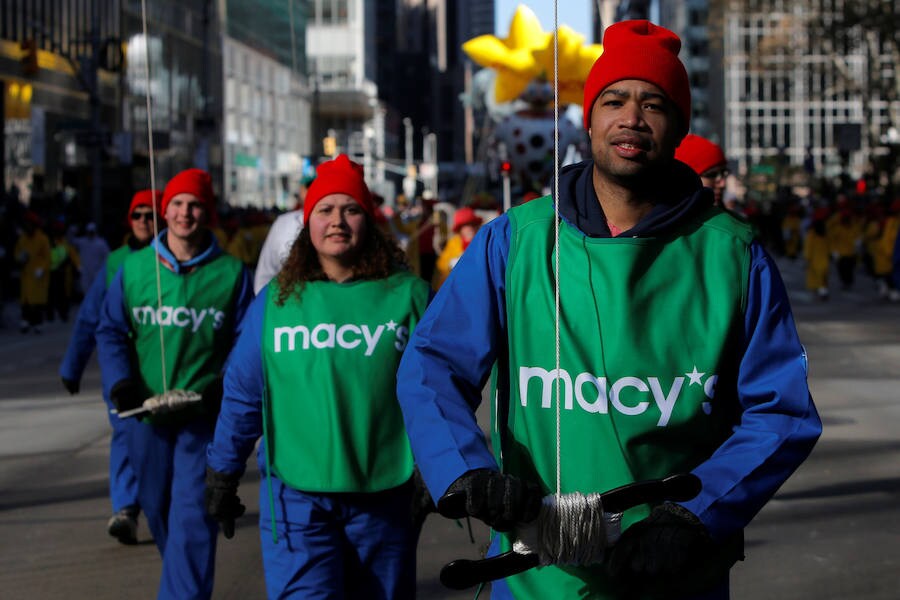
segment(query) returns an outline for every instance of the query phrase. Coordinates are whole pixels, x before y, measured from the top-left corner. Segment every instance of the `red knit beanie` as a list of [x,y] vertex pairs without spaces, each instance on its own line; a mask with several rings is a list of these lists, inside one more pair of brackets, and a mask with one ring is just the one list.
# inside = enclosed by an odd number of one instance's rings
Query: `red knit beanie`
[[319,200],[331,194],[342,193],[350,195],[374,220],[375,216],[374,205],[371,194],[365,182],[363,169],[362,165],[352,161],[344,154],[340,154],[334,159],[318,165],[315,178],[310,185],[304,201],[304,223],[307,223],[314,207]]
[[161,203],[163,192],[159,190],[144,189],[135,193],[131,201],[128,212],[128,218],[129,226],[131,223],[131,215],[137,207],[145,206],[154,209],[160,218],[162,218]]
[[455,211],[452,231],[457,234],[461,228],[467,225],[479,226],[483,223],[483,219],[475,213],[471,207],[465,206]]
[[215,198],[212,186],[211,177],[206,171],[195,168],[182,171],[174,176],[165,187],[161,202],[161,212],[164,217],[170,200],[178,194],[187,193],[197,197],[202,203],[207,213],[209,223],[215,222]]
[[701,175],[713,168],[719,166],[723,166],[727,164],[726,158],[720,146],[703,137],[692,134],[688,134],[675,151],[675,158],[691,167],[697,174]]
[[685,134],[689,129],[691,110],[691,102],[689,80],[684,66],[677,56],[681,47],[681,40],[671,31],[645,20],[632,20],[615,23],[606,29],[603,39],[603,52],[594,64],[585,83],[583,108],[585,129],[590,128],[590,118],[594,102],[606,87],[615,82],[628,79],[646,81],[660,87],[676,106],[682,118],[682,130]]

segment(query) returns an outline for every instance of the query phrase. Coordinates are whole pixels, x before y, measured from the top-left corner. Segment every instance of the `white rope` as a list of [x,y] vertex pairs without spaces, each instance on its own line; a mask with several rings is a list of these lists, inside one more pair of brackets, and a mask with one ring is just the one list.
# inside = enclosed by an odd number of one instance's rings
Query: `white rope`
[[[159,230],[157,208],[155,200],[156,186],[153,139],[152,134],[151,87],[150,72],[150,48],[147,25],[147,17],[146,0],[142,0],[141,4],[143,37],[145,46],[145,80],[146,84],[145,93],[147,120],[148,144],[148,152],[151,184],[153,224],[153,238],[158,242]],[[159,326],[162,387],[164,393],[168,391],[167,382],[165,347],[163,326],[160,321]],[[160,257],[158,246],[156,250],[157,257],[155,268],[157,292],[157,304],[158,314],[162,307]]]
[[553,56],[554,80],[554,188],[553,193],[554,223],[555,297],[555,341],[556,435],[556,495],[561,498],[561,426],[560,387],[561,383],[560,370],[560,306],[559,233],[560,229],[559,224],[559,121],[558,44],[558,0],[554,0],[554,31],[553,36],[554,52]]
[[513,551],[522,554],[537,554],[541,565],[560,564],[585,566],[602,562],[606,548],[617,541],[621,533],[621,513],[604,513],[602,506],[602,495],[598,493],[583,495],[579,491],[564,495],[549,495],[545,497],[538,517],[535,521],[517,529],[518,538],[513,545]]

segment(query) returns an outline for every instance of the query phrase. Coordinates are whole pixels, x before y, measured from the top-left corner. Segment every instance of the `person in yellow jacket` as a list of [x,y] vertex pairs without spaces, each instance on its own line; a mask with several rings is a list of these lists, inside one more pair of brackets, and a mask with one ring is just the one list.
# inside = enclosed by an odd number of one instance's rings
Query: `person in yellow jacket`
[[827,237],[832,256],[836,261],[837,269],[843,290],[849,290],[853,285],[859,247],[862,239],[862,223],[848,206],[840,209],[829,220],[826,226]]
[[874,279],[880,297],[887,298],[889,290],[888,283],[891,271],[891,251],[884,252],[881,244],[882,236],[887,219],[883,206],[879,204],[873,204],[869,208],[863,231],[863,261],[867,271]]
[[888,212],[888,216],[884,224],[878,244],[878,253],[887,259],[887,273],[884,280],[888,289],[887,296],[893,302],[900,302],[900,289],[897,284],[898,277],[896,272],[897,266],[895,262],[895,251],[900,233],[900,196],[891,203]]
[[437,259],[432,280],[432,287],[436,291],[440,288],[461,256],[468,246],[483,221],[474,211],[471,207],[462,207],[455,212],[453,230],[454,235],[450,238]]
[[828,208],[818,208],[813,215],[811,225],[804,238],[803,256],[806,262],[806,285],[807,289],[814,291],[821,300],[827,300],[829,295],[828,280],[830,261],[830,252],[828,240],[826,234],[826,220],[828,216]]
[[21,268],[20,283],[20,300],[22,319],[20,330],[24,333],[31,331],[39,333],[48,300],[50,260],[51,251],[48,237],[40,228],[42,222],[40,217],[32,211],[27,211],[24,216],[23,232],[18,238],[13,255]]

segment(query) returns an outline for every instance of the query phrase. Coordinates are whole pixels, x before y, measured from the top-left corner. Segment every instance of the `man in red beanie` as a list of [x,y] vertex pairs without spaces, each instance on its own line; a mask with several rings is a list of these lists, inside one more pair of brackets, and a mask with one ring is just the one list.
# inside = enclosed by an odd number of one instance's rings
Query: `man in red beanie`
[[240,261],[222,251],[208,225],[215,216],[213,187],[208,172],[190,168],[175,175],[165,187],[160,208],[168,226],[145,248],[128,255],[109,285],[96,334],[104,390],[119,413],[140,415],[131,421],[127,433],[128,456],[136,476],[138,500],[163,560],[159,598],[210,598],[213,586],[217,525],[206,513],[204,504],[206,448],[211,440],[222,393],[222,375],[227,357],[253,295],[249,273]]
[[726,157],[720,146],[705,138],[694,134],[688,134],[675,151],[675,158],[691,167],[699,175],[703,185],[713,190],[715,205],[723,206],[723,195],[729,173]]
[[[590,135],[592,160],[562,168],[558,194],[517,206],[481,228],[413,332],[398,371],[398,395],[414,455],[431,494],[448,515],[478,517],[498,532],[489,554],[507,551],[528,532],[550,528],[554,535],[524,543],[541,567],[492,583],[493,598],[729,598],[728,568],[742,555],[742,530],[809,453],[822,429],[806,383],[806,364],[783,284],[772,259],[755,240],[748,225],[714,205],[712,194],[689,167],[674,159],[675,150],[689,130],[691,110],[688,77],[678,55],[681,43],[675,33],[646,21],[625,21],[610,26],[585,86],[584,121]],[[694,497],[660,498],[623,513],[603,515],[600,506],[580,509],[580,516],[616,525],[592,535],[562,519],[554,526],[555,507],[575,506],[579,496],[680,473],[693,473],[700,490]],[[484,384],[494,372],[493,446],[502,462],[491,455],[474,415]]]
[[[127,219],[131,230],[127,242],[107,256],[105,264],[93,281],[80,306],[71,338],[59,370],[63,385],[70,394],[79,394],[81,378],[96,345],[95,332],[99,322],[100,310],[106,295],[107,287],[127,256],[148,245],[154,234],[153,212],[159,215],[162,190],[144,189],[134,194],[129,207]],[[109,421],[113,431],[110,443],[109,474],[109,485],[113,514],[107,524],[107,532],[124,544],[137,544],[137,520],[140,508],[137,496],[137,480],[128,458],[127,445],[127,427],[131,423],[118,418],[108,396],[104,393],[103,398],[107,405]],[[161,216],[157,217],[162,224]]]

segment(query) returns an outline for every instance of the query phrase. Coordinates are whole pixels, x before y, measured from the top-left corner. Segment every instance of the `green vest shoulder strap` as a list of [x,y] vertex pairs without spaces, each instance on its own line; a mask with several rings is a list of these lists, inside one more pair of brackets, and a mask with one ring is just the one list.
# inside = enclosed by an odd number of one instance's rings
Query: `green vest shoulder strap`
[[106,287],[108,288],[119,269],[122,265],[125,259],[131,252],[131,248],[126,244],[109,253],[106,263]]
[[738,215],[730,212],[719,207],[710,207],[701,214],[700,218],[705,221],[704,227],[712,227],[727,232],[744,243],[749,245],[755,237],[754,229],[752,225]]

